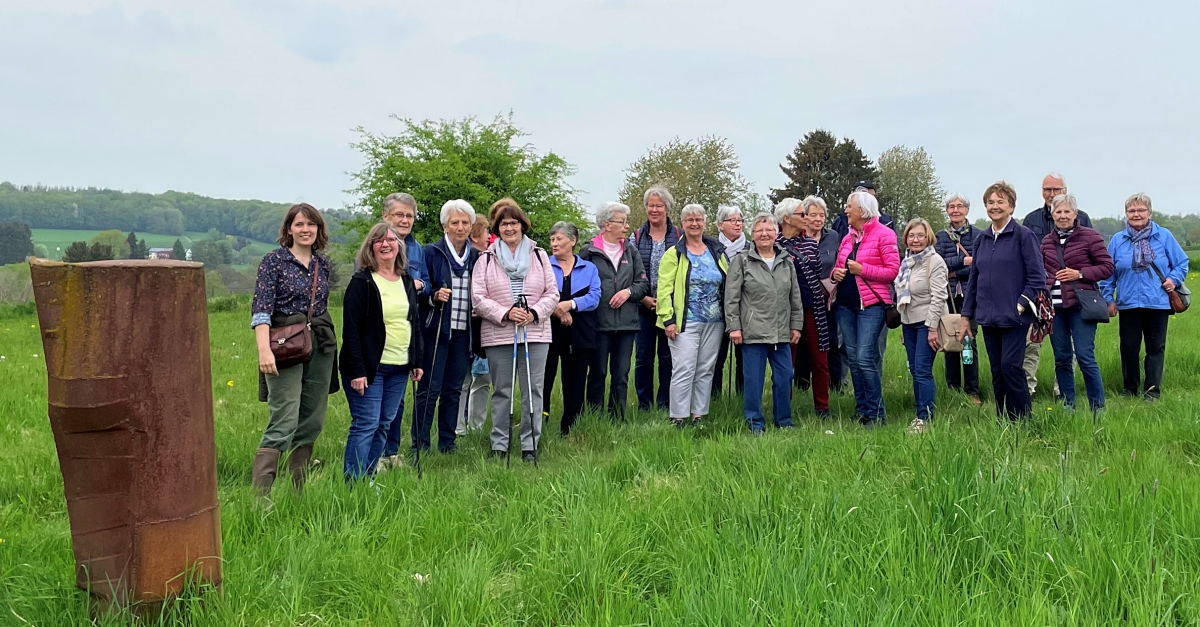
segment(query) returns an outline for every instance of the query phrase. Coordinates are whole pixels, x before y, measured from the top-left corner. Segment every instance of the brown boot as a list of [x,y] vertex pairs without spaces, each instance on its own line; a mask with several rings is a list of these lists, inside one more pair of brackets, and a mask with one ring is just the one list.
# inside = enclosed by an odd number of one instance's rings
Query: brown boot
[[309,468],[313,451],[313,444],[305,444],[297,447],[291,451],[287,462],[288,468],[292,478],[293,484],[297,492],[302,492]]
[[280,451],[272,448],[258,448],[253,462],[252,475],[252,486],[256,496],[262,499],[268,499],[273,483],[276,477]]

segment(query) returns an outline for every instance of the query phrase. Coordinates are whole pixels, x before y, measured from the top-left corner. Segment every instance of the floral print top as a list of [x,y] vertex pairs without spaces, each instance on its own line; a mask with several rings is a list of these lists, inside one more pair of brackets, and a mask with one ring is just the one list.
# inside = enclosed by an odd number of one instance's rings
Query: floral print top
[[272,314],[286,316],[307,314],[311,296],[314,268],[318,272],[316,298],[313,308],[313,318],[323,315],[327,310],[330,287],[329,283],[330,261],[319,254],[313,254],[309,267],[303,266],[289,250],[282,247],[265,255],[258,269],[255,292],[252,304],[252,328],[263,324],[270,325]]
[[724,322],[720,300],[721,294],[720,288],[723,277],[722,273],[712,255],[707,252],[695,256],[690,250],[687,254],[690,265],[690,274],[687,287],[689,291],[687,302],[686,321],[700,323]]

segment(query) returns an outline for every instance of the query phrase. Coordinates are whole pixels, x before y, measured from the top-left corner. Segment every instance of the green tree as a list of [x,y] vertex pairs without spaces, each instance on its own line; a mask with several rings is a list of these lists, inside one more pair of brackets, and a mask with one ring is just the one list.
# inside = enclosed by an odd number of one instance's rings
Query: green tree
[[195,242],[192,249],[192,260],[203,263],[207,267],[214,268],[218,266],[231,264],[233,260],[233,253],[232,246],[227,239],[223,238],[218,240],[209,239]]
[[36,244],[34,247],[34,256],[40,258],[44,259],[49,257],[48,247],[44,244]]
[[937,176],[935,165],[923,147],[911,149],[901,144],[885,151],[878,159],[878,190],[880,194],[881,209],[893,217],[898,231],[911,219],[920,217],[930,222],[935,230],[943,229],[947,221],[941,205],[945,193]]
[[625,170],[625,180],[618,193],[618,200],[631,208],[630,223],[635,229],[647,219],[643,200],[646,189],[657,184],[664,185],[671,193],[675,200],[673,220],[677,219],[679,210],[686,204],[698,203],[704,206],[708,216],[708,231],[716,233],[715,217],[718,206],[726,204],[751,205],[759,202],[750,185],[740,174],[740,163],[732,144],[725,139],[713,135],[685,141],[676,138],[662,146],[654,146]]
[[1195,245],[1200,244],[1200,227],[1193,227],[1187,231],[1186,236],[1186,242],[1190,245]]
[[64,252],[62,259],[65,262],[77,263],[89,261],[89,248],[87,242],[77,241],[70,244]]
[[840,142],[829,130],[817,129],[805,135],[780,166],[788,181],[780,188],[771,190],[770,199],[777,203],[787,197],[801,199],[809,195],[816,195],[825,200],[832,213],[838,212],[859,181],[877,179],[879,173],[871,161],[858,147],[853,139],[843,138]]
[[128,259],[146,259],[148,255],[148,248],[144,239],[139,240],[134,232],[131,230],[126,239],[129,250]]
[[88,261],[102,261],[115,259],[113,247],[110,245],[98,242],[93,242],[88,250]]
[[380,220],[382,200],[389,194],[402,191],[412,194],[419,204],[419,215],[413,232],[424,243],[441,237],[440,208],[448,200],[464,198],[482,215],[494,201],[507,196],[512,198],[529,214],[532,224],[531,237],[547,246],[549,229],[556,221],[564,220],[583,223],[584,215],[575,189],[566,182],[576,169],[557,153],[538,154],[532,145],[518,143],[525,135],[508,117],[499,116],[485,125],[474,118],[420,122],[398,118],[404,129],[396,136],[371,134],[359,127],[362,140],[355,145],[367,162],[364,168],[353,176],[357,183],[358,205],[371,213],[342,223],[346,239],[345,251],[355,249],[371,226]]
[[97,233],[92,239],[90,243],[94,245],[99,244],[107,246],[111,252],[109,259],[117,258],[124,259],[129,258],[130,251],[130,247],[125,234],[121,231],[117,229],[110,229]]
[[0,222],[0,265],[23,262],[28,257],[34,255],[34,249],[30,228],[28,224],[13,221],[11,222]]
[[172,251],[175,259],[180,260],[186,260],[186,251],[180,239],[177,238],[174,242],[172,247]]

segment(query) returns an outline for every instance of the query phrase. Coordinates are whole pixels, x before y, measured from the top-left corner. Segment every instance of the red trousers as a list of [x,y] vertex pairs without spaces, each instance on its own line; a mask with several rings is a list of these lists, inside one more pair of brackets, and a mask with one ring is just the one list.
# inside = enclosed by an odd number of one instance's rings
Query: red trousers
[[827,352],[819,350],[819,335],[814,316],[811,309],[805,309],[804,324],[799,345],[792,345],[793,359],[793,365],[798,350],[802,349],[807,352],[809,363],[812,373],[811,387],[813,394],[815,409],[819,411],[825,411],[829,409],[829,395],[830,375],[827,356]]

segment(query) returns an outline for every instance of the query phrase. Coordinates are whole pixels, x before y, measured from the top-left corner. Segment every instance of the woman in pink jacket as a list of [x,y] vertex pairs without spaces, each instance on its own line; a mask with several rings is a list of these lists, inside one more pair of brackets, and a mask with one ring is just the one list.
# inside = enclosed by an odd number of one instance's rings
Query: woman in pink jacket
[[491,230],[498,237],[476,263],[472,275],[472,300],[475,312],[481,319],[481,344],[486,354],[493,382],[491,456],[505,455],[511,447],[511,406],[514,367],[521,385],[521,407],[520,440],[522,459],[527,462],[536,461],[536,447],[542,428],[543,385],[546,361],[552,337],[550,319],[559,297],[556,280],[546,252],[527,236],[531,224],[529,219],[512,198],[503,198],[491,206],[488,215],[493,216]]
[[893,304],[891,285],[898,273],[900,265],[896,233],[879,222],[879,211],[877,199],[867,192],[854,192],[849,197],[845,211],[850,227],[849,233],[843,238],[831,278],[836,284],[834,311],[841,337],[848,353],[855,397],[857,418],[864,427],[869,429],[886,424],[886,413],[882,396],[882,375],[876,363],[878,338],[885,325],[885,305]]

